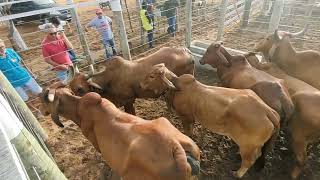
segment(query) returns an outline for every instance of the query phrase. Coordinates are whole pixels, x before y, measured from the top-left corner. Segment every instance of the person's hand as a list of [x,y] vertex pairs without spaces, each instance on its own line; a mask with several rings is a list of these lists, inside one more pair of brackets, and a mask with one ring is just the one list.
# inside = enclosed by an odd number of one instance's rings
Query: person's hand
[[59,70],[68,70],[68,66],[63,64],[61,65],[56,66],[56,69]]

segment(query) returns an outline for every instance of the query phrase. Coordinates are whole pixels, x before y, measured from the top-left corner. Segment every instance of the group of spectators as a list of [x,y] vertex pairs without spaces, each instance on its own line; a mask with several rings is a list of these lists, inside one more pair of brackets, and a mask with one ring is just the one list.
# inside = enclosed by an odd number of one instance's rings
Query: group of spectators
[[[45,61],[52,66],[52,68],[60,82],[65,83],[69,66],[73,66],[73,63],[76,63],[77,57],[72,44],[65,34],[64,26],[67,26],[69,32],[72,33],[72,30],[67,21],[60,20],[57,16],[53,16],[44,24],[39,26],[39,29],[46,34],[41,44],[43,57]],[[22,58],[18,54],[17,52],[10,48],[6,48],[4,41],[0,39],[0,69],[24,101],[27,102],[29,98],[28,94],[30,91],[33,95],[38,96],[42,92],[42,88],[35,80],[27,69],[21,65]],[[102,9],[98,9],[95,11],[96,17],[89,22],[85,27],[85,31],[88,31],[89,26],[95,28],[99,33],[101,35],[102,43],[105,49],[105,57],[108,59],[117,54],[112,29],[112,19],[104,15]],[[153,8],[154,0],[143,0],[140,15],[142,26],[147,33],[149,48],[153,48],[153,33],[155,28],[154,25],[154,17]],[[167,32],[173,36],[175,36],[176,9],[179,5],[177,0],[167,0],[163,5],[164,13],[167,18],[168,24]],[[38,115],[42,114],[29,103],[29,107],[36,110]],[[112,53],[107,50],[112,48]]]
[[[72,30],[68,22],[60,20],[57,16],[53,16],[44,24],[37,27],[46,34],[41,44],[43,57],[45,61],[52,66],[52,69],[61,83],[66,83],[68,69],[77,61],[77,56],[73,49],[73,46],[65,34],[64,26],[68,26],[68,31],[72,33]],[[15,89],[22,99],[26,102],[29,100],[28,92],[37,97],[42,92],[42,88],[34,79],[31,74],[21,63],[22,59],[17,52],[10,48],[6,48],[4,41],[0,38],[0,69]],[[89,27],[93,27],[100,33],[105,50],[106,57],[107,59],[117,54],[113,38],[112,27],[112,20],[108,17],[103,15],[102,9],[98,9],[96,12],[96,17],[93,19],[84,27],[87,32]],[[29,105],[30,109],[35,110],[37,117],[41,116],[40,111],[35,108],[30,102]],[[112,53],[108,52],[108,47],[112,48]]]
[[[155,30],[154,13],[154,0],[144,0],[142,3],[140,13],[140,17],[143,29],[147,32],[147,38],[148,40],[149,48],[153,48],[153,34]],[[157,7],[161,9],[162,9],[161,15],[167,17],[168,26],[167,31],[167,33],[172,35],[170,36],[174,37],[175,35],[176,29],[176,25],[177,7],[179,7],[179,4],[177,0],[166,0],[163,5]]]

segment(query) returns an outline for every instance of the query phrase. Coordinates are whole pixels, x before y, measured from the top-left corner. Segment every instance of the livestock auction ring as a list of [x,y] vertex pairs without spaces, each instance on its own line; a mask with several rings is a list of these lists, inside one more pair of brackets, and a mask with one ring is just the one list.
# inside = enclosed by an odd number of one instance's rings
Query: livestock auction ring
[[[320,23],[320,9],[316,2],[311,0],[277,0],[273,1],[267,0],[219,0],[195,1],[189,4],[181,1],[177,11],[177,20],[175,37],[167,33],[167,18],[161,14],[164,10],[161,6],[165,1],[156,1],[154,6],[160,8],[155,8],[155,27],[153,43],[154,48],[148,48],[147,32],[141,33],[139,10],[134,0],[128,0],[121,3],[123,19],[117,20],[119,11],[113,11],[107,8],[102,9],[104,14],[112,18],[114,23],[113,28],[118,54],[126,59],[130,58],[134,61],[146,57],[164,47],[183,47],[188,46],[195,60],[196,67],[194,76],[196,80],[206,85],[213,86],[223,86],[216,69],[208,65],[200,65],[199,61],[211,43],[223,41],[223,45],[233,56],[253,51],[256,44],[268,35],[273,35],[275,29],[294,33],[306,29],[302,35],[290,38],[293,47],[298,51],[310,50],[319,51]],[[73,122],[61,117],[64,128],[58,127],[49,116],[37,119],[48,135],[47,146],[59,168],[68,179],[111,179],[112,170],[105,162],[102,156],[82,133],[81,129]],[[195,122],[191,138],[199,148],[201,157],[199,179],[236,179],[232,172],[239,169],[242,161],[238,146],[230,137],[219,135],[202,126],[199,122]],[[44,36],[34,21],[15,25],[28,49],[17,51],[22,57],[24,65],[32,72],[36,80],[43,88],[49,86],[58,80],[48,64],[42,59],[41,42]],[[295,161],[285,128],[281,129],[272,152],[267,155],[264,169],[259,172],[252,168],[241,178],[246,180],[267,179],[283,180],[289,179]],[[77,30],[77,23],[74,19],[69,22],[73,32],[67,35],[74,47],[75,53],[82,57],[77,64],[80,72],[88,73],[90,63],[94,65],[95,72],[99,72],[105,69],[104,55],[105,49],[99,38],[98,32],[91,29],[87,32]],[[136,98],[134,105],[136,116],[149,120],[165,117],[179,130],[184,133],[183,123],[177,113],[169,110],[166,103],[166,97],[162,96],[158,98]],[[313,180],[320,179],[320,151],[319,136],[317,141],[307,146],[308,155],[299,178],[305,180]],[[76,6],[81,26],[85,26],[95,15],[96,4]],[[5,36],[10,29],[5,24],[0,24],[0,36],[10,48],[11,40]],[[81,39],[81,35],[85,35],[87,47],[94,62],[85,60],[88,55]],[[40,98],[33,97],[28,101],[38,108],[41,103]],[[126,41],[123,40],[120,23],[123,22],[126,34]],[[80,4],[86,1],[74,1],[74,4]],[[188,7],[192,13],[188,14]],[[123,44],[127,44],[127,50]],[[116,91],[122,91],[121,87]],[[61,4],[66,3],[61,0]],[[249,112],[241,112],[245,114]]]

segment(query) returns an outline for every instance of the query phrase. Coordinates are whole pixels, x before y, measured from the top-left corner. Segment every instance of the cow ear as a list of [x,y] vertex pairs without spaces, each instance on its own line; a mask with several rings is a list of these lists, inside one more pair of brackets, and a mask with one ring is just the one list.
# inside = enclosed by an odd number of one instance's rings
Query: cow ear
[[55,124],[62,128],[65,126],[61,123],[59,116],[59,100],[58,96],[53,104],[51,111],[51,119],[53,120]]

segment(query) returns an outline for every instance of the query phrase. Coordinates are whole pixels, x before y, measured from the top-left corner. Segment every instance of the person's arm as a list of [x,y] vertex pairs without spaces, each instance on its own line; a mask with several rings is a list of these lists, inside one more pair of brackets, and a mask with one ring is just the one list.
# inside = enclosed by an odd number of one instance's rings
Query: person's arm
[[93,24],[94,19],[92,20],[87,24],[85,25],[84,29],[87,33],[88,32],[88,28],[95,26]]
[[62,64],[62,65],[59,64],[51,60],[50,54],[46,51],[44,47],[42,47],[42,51],[45,62],[46,62],[54,67],[59,70],[67,70],[68,68],[67,66]]
[[73,31],[69,23],[67,22],[69,21],[65,21],[67,27],[70,34],[74,33],[73,32]]
[[73,49],[73,46],[69,40],[66,36],[64,32],[60,32],[62,37],[63,38],[65,43],[67,47],[67,49]]

